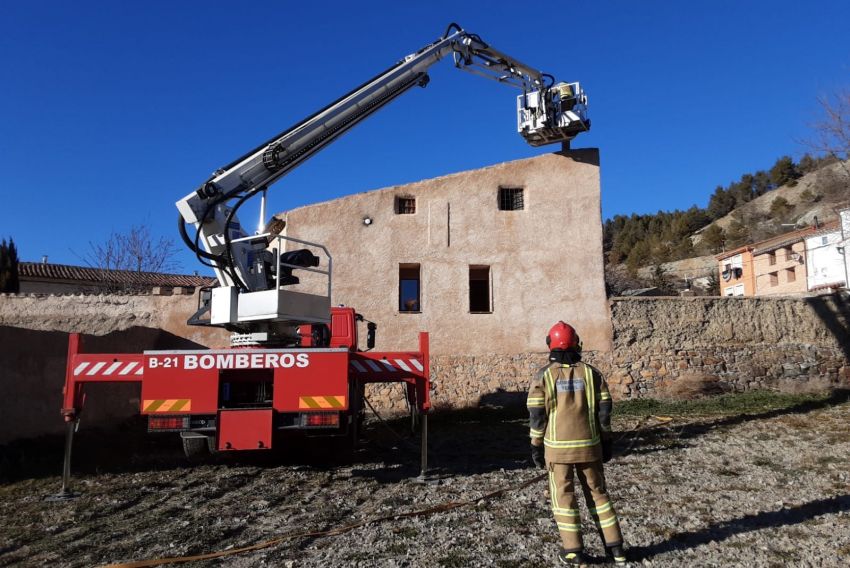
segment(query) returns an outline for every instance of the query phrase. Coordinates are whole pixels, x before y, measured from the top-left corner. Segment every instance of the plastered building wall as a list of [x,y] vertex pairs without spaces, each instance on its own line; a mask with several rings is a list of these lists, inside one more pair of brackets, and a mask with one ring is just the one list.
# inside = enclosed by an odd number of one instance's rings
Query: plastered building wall
[[841,231],[838,229],[833,232],[810,237],[805,240],[806,258],[807,286],[809,290],[820,286],[833,285],[842,285],[846,287],[845,263],[843,254],[839,252],[842,245]]
[[[742,248],[718,256],[718,271],[721,296],[756,296],[755,278],[753,266],[752,247],[740,247]],[[741,270],[740,277],[735,271],[736,267]]]
[[[416,349],[418,331],[430,331],[433,354],[509,354],[545,349],[544,336],[553,323],[561,318],[575,325],[587,348],[604,352],[611,348],[611,323],[604,287],[598,150],[588,149],[539,156],[409,184],[366,192],[293,210],[286,214],[286,235],[327,245],[334,259],[334,287],[332,303],[353,306],[368,319],[378,323],[378,350]],[[403,263],[420,265],[421,303],[418,313],[399,311],[399,268]],[[491,313],[471,313],[469,302],[469,266],[490,266]],[[499,188],[522,188],[525,208],[515,211],[499,210]],[[396,214],[396,197],[416,198],[415,214]]]
[[753,260],[756,285],[756,295],[760,296],[805,293],[807,289],[807,277],[805,261],[806,246],[803,239],[786,247],[779,248],[768,253],[754,255]]

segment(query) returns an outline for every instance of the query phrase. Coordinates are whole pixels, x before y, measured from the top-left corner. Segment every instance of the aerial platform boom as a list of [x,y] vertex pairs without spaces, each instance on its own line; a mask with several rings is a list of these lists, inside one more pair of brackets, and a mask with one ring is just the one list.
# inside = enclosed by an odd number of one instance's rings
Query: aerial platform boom
[[[455,67],[522,89],[517,101],[517,129],[528,143],[535,146],[568,141],[589,128],[586,96],[578,83],[555,83],[554,78],[491,47],[478,36],[451,24],[442,37],[411,54],[317,112],[216,171],[206,182],[178,202],[181,233],[186,243],[201,257],[211,261],[222,289],[209,299],[210,323],[246,333],[251,331],[280,332],[278,324],[289,326],[300,323],[326,321],[330,299],[302,298],[314,308],[299,316],[291,316],[295,310],[285,308],[286,300],[276,293],[253,297],[249,295],[279,289],[276,277],[286,243],[272,242],[275,235],[248,235],[239,222],[236,211],[250,198],[260,193],[357,124],[415,86],[424,86],[429,82],[428,68],[451,54]],[[318,267],[317,259],[307,259],[310,263],[289,268]],[[190,238],[185,227],[188,223],[196,228],[195,239]],[[239,306],[246,302],[255,307],[250,310],[241,310]],[[269,302],[265,309],[253,309]]]

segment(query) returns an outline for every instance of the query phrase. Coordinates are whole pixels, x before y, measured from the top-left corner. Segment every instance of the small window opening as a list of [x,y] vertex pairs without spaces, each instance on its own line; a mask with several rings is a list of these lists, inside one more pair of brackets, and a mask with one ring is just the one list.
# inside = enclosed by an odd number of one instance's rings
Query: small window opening
[[771,287],[776,286],[778,286],[779,282],[778,276],[778,272],[772,272],[774,273],[769,273],[769,279],[770,285]]
[[420,264],[399,264],[399,312],[420,312]]
[[505,211],[522,210],[524,209],[524,201],[523,188],[517,188],[499,187],[499,210]]
[[492,309],[491,305],[490,266],[474,266],[469,266],[469,309],[471,313],[491,313]]
[[796,272],[794,267],[793,267],[786,269],[786,280],[789,284],[796,281]]
[[397,196],[395,202],[395,214],[416,214],[416,198],[407,196]]

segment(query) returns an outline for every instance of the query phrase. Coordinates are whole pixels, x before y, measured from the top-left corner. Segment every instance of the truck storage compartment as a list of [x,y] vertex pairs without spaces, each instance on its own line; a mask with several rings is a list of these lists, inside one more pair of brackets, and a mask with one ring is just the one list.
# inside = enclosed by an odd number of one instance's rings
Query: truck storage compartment
[[247,408],[271,408],[273,403],[274,375],[273,369],[229,369],[220,371],[219,378],[219,408],[224,409]]

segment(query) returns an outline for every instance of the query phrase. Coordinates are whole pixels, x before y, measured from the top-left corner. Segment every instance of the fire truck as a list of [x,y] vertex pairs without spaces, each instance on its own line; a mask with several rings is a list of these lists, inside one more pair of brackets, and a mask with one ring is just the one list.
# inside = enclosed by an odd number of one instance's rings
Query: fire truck
[[[589,128],[586,97],[579,83],[556,83],[554,77],[511,58],[453,22],[444,34],[308,117],[215,171],[207,180],[177,202],[179,232],[183,241],[216,275],[219,285],[200,291],[198,309],[187,323],[224,328],[232,333],[229,349],[162,351],[120,354],[87,353],[78,333],[70,336],[62,413],[67,423],[63,489],[67,491],[73,438],[84,404],[87,383],[139,383],[141,390],[140,413],[147,417],[149,431],[179,433],[187,457],[208,453],[273,449],[275,434],[288,431],[343,437],[355,444],[364,410],[364,389],[368,383],[402,383],[410,411],[418,418],[422,439],[422,472],[427,468],[427,414],[430,409],[429,341],[427,333],[420,333],[418,348],[403,352],[374,352],[376,325],[350,307],[332,307],[333,258],[324,245],[288,237],[284,228],[265,225],[267,188],[363,120],[415,86],[424,87],[429,82],[428,68],[450,55],[456,67],[521,89],[516,101],[518,133],[532,146],[568,142]],[[260,225],[265,228],[249,235],[236,214],[249,199],[260,195]]]

